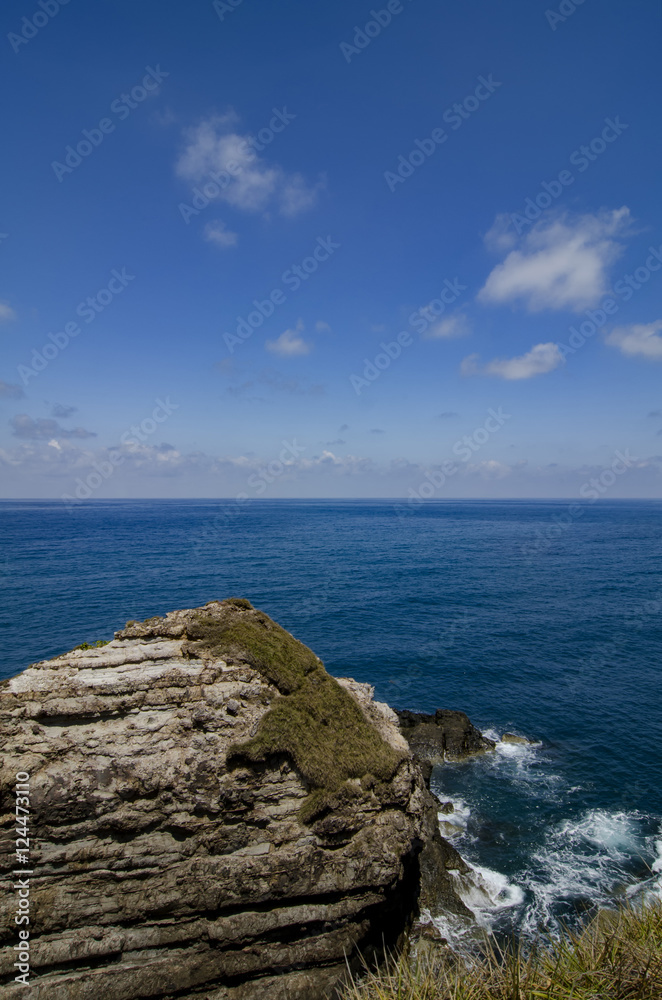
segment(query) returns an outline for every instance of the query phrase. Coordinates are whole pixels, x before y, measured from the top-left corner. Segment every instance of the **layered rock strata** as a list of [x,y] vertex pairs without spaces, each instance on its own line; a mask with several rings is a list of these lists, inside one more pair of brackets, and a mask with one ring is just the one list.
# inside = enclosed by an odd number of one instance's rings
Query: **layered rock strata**
[[[397,941],[415,909],[422,871],[430,870],[429,905],[461,907],[446,871],[464,863],[439,836],[434,803],[390,708],[374,702],[369,686],[330,678],[315,655],[246,601],[231,599],[129,625],[101,648],[82,648],[34,665],[0,686],[0,730],[4,747],[0,780],[4,830],[12,830],[16,772],[30,775],[30,996],[38,1000],[131,1000],[154,998],[225,1000],[318,1000],[332,996],[348,961]],[[10,1000],[27,995],[15,979],[16,857],[3,849],[0,990]],[[420,855],[426,839],[433,853]]]

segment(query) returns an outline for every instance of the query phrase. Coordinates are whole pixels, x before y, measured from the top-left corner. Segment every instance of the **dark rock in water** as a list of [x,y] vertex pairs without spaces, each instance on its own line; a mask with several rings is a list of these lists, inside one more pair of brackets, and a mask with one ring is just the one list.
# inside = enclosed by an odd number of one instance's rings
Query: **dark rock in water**
[[424,832],[424,846],[419,859],[421,878],[420,890],[418,902],[420,910],[427,909],[433,914],[450,913],[473,920],[473,915],[456,893],[454,881],[449,872],[454,870],[467,875],[471,870],[453,846],[441,836],[437,818],[438,804],[431,793]]
[[515,734],[509,733],[504,733],[501,738],[501,742],[505,743],[516,744],[521,744],[528,745],[531,741],[524,737]]
[[[10,829],[17,772],[29,772],[31,819],[31,993],[45,1000],[194,1000],[322,1000],[333,995],[347,963],[398,943],[420,904],[435,912],[467,910],[454,892],[451,869],[463,870],[464,862],[439,833],[436,802],[422,779],[432,766],[415,762],[392,709],[373,700],[369,685],[330,678],[317,656],[246,601],[233,599],[130,624],[102,647],[81,648],[35,665],[0,685],[0,788],[4,828]],[[23,988],[15,982],[15,864],[6,852],[1,860],[0,993],[9,1000],[24,997]],[[479,745],[463,713],[439,713],[430,727],[449,748],[473,752]]]
[[397,711],[401,730],[417,759],[434,764],[445,759],[457,760],[478,753],[494,749],[496,743],[482,735],[464,712],[448,710],[437,710],[435,715],[406,711]]
[[442,803],[439,808],[439,812],[442,814],[450,814],[454,813],[455,809],[454,805],[452,801],[447,801],[449,802]]

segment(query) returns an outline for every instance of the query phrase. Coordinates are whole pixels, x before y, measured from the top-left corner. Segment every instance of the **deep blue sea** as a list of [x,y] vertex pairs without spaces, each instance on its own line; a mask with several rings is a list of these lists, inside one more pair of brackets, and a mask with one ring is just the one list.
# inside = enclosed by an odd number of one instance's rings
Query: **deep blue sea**
[[443,827],[475,870],[458,887],[481,920],[497,928],[531,931],[569,921],[594,906],[659,888],[662,871],[662,707],[659,688],[662,663],[662,502],[597,502],[572,515],[563,501],[451,501],[426,504],[403,519],[390,501],[168,501],[93,501],[70,512],[58,501],[7,501],[0,504],[1,676],[10,676],[35,661],[111,634],[128,621],[231,596],[247,597],[317,652],[331,673],[373,684],[378,698],[394,706],[429,711],[440,707],[465,710],[478,727],[495,737],[511,731],[536,741],[530,746],[497,745],[497,753],[436,769],[432,785],[441,799],[455,804]]

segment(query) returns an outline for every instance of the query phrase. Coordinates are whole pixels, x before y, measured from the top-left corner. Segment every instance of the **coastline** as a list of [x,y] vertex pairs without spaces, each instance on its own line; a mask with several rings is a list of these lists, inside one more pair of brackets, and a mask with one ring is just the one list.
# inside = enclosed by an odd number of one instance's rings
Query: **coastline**
[[[317,997],[343,980],[346,956],[355,973],[363,960],[379,961],[384,948],[410,950],[413,955],[469,948],[486,931],[501,934],[508,926],[532,940],[537,931],[526,917],[532,910],[518,881],[481,862],[475,847],[485,838],[485,816],[473,838],[474,812],[451,782],[504,782],[510,771],[540,800],[544,745],[511,731],[481,733],[463,712],[441,709],[431,714],[392,709],[375,699],[372,685],[328,675],[315,655],[246,600],[232,599],[129,624],[111,642],[84,643],[67,654],[35,665],[0,685],[0,723],[18,772],[3,766],[3,788],[20,776],[18,793],[27,795],[33,836],[30,853],[17,855],[18,869],[5,868],[6,887],[21,892],[28,921],[33,903],[36,920],[15,943],[3,940],[4,954],[18,949],[20,977],[39,971],[35,982],[83,1000],[101,983],[109,998],[170,996],[163,984],[189,982],[192,997],[217,982],[220,997],[252,998],[268,987],[270,996]],[[11,987],[6,957],[2,969],[7,989],[20,990],[24,980]],[[111,910],[98,909],[110,891]]]

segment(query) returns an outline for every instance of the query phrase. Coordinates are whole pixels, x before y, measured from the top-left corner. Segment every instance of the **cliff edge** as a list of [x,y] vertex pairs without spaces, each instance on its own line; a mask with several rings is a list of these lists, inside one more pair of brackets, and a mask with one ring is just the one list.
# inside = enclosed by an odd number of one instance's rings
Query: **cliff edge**
[[[31,842],[30,986],[35,1000],[136,1000],[150,997],[210,1000],[318,1000],[332,994],[349,960],[396,942],[417,906],[423,843],[433,837],[444,867],[429,890],[441,904],[463,908],[445,871],[462,863],[452,852],[440,852],[435,807],[391,708],[373,701],[370,686],[331,678],[315,655],[246,600],[232,599],[129,624],[104,646],[78,649],[32,666],[0,686],[0,725],[4,751],[0,779],[5,829],[13,827],[15,772],[29,773]],[[4,997],[23,997],[22,986],[15,983],[14,858],[3,851],[0,983]]]

